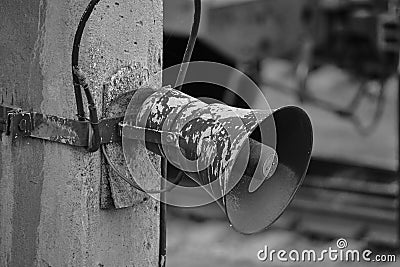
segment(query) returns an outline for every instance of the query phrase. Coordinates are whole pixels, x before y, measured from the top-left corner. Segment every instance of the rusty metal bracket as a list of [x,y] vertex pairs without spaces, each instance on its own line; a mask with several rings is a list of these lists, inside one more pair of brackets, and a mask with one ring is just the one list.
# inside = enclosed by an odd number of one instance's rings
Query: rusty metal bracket
[[[80,121],[51,115],[47,115],[36,112],[25,112],[18,108],[5,106],[0,106],[0,133],[4,132],[13,138],[28,137],[35,138],[80,147],[87,147],[90,139],[90,128],[91,126],[89,121]],[[145,136],[146,142],[161,144],[164,138],[168,144],[178,144],[178,141],[181,136],[176,133],[155,130],[129,125],[123,123],[123,117],[117,117],[115,118],[108,118],[100,120],[99,125],[101,144],[121,142],[123,133],[125,137],[132,139],[140,139]]]
[[[4,132],[13,138],[25,137],[29,137],[41,139],[79,147],[87,147],[90,139],[90,121],[81,121],[64,118],[56,116],[42,114],[37,112],[25,112],[12,107],[0,106],[0,133]],[[99,123],[99,125],[101,140],[101,144],[105,144],[115,142],[121,142],[121,131],[119,123],[123,121],[123,117],[102,119]]]
[[8,131],[7,130],[7,122],[8,114],[11,112],[16,112],[18,111],[17,108],[16,108],[9,106],[0,106],[0,133]]
[[[147,142],[158,144],[164,144],[169,145],[173,144],[174,145],[179,146],[179,139],[184,137],[180,133],[170,132],[141,127],[129,125],[130,124],[125,124],[121,122],[119,124],[121,128],[122,134],[125,137],[129,139],[134,139],[138,140],[143,139]],[[167,142],[162,142],[163,139]]]

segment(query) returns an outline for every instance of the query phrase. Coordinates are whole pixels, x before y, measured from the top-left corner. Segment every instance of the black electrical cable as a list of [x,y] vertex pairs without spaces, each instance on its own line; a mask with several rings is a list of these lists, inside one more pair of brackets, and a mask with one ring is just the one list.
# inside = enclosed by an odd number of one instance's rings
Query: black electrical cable
[[195,44],[197,38],[200,25],[201,15],[201,0],[194,0],[194,17],[190,36],[187,45],[182,62],[180,68],[176,82],[175,87],[178,86],[176,89],[180,91],[181,91],[186,75],[189,65],[190,60],[192,55]]
[[[79,120],[85,120],[85,115],[82,96],[81,87],[83,87],[88,103],[90,121],[93,132],[93,142],[89,142],[88,152],[93,152],[99,149],[100,145],[100,138],[98,122],[97,109],[88,84],[84,75],[79,68],[79,49],[84,29],[89,18],[96,5],[101,0],[91,0],[80,21],[75,35],[72,53],[72,71],[75,96],[77,108],[77,115]],[[161,190],[148,190],[144,191],[140,186],[129,179],[118,170],[108,155],[106,147],[102,145],[101,150],[109,165],[122,179],[133,187],[149,194],[156,193],[160,193],[160,200],[165,200],[160,202],[160,229],[159,266],[164,267],[166,263],[166,223],[165,218],[166,214],[165,193],[173,189],[182,179],[184,175],[182,171],[179,172],[175,180],[169,188],[164,188],[166,183],[163,179],[161,183]],[[180,70],[178,74],[177,83],[179,85],[178,90],[182,90],[182,85],[184,81],[188,67],[188,63],[191,57],[199,29],[201,10],[201,0],[194,0],[195,10],[192,28],[188,43]],[[167,160],[163,158],[161,166],[162,172],[162,176],[167,180]]]
[[[175,86],[179,86],[175,89],[181,91],[185,79],[189,64],[194,48],[197,38],[200,25],[201,17],[201,0],[194,0],[194,15],[192,27],[191,31],[185,52],[183,58],[180,68]],[[182,171],[179,171],[177,178],[173,183],[175,184],[179,184],[181,180],[182,180],[184,176]],[[167,159],[162,159],[164,160],[163,164],[167,167]],[[165,178],[167,178],[167,172],[165,172]]]
[[79,81],[79,85],[83,87],[88,104],[89,114],[89,120],[91,127],[91,129],[93,133],[89,135],[89,143],[87,149],[90,152],[94,152],[98,150],[100,146],[100,141],[101,141],[100,137],[99,122],[98,118],[96,105],[92,96],[89,86],[83,73],[79,68],[80,67],[75,67],[74,69],[74,73]]
[[98,118],[96,105],[91,93],[89,86],[84,75],[79,67],[79,53],[80,45],[84,29],[89,18],[93,10],[100,0],[91,0],[80,20],[77,30],[75,34],[72,52],[72,72],[75,96],[76,100],[77,110],[77,115],[79,120],[82,121],[86,119],[84,109],[81,89],[81,85],[83,87],[88,104],[89,114],[89,120],[92,128],[93,134],[89,137],[90,142],[89,142],[87,150],[90,152],[94,152],[98,150],[100,146],[100,141],[99,122]]
[[[89,119],[93,131],[92,142],[90,142],[88,149],[89,152],[93,152],[98,150],[100,146],[99,124],[96,106],[85,77],[79,67],[79,50],[82,37],[86,24],[93,10],[100,0],[91,0],[80,20],[74,39],[72,54],[72,71],[77,109],[77,115],[80,120],[86,120],[84,110],[81,90],[81,86],[83,87],[88,104],[89,112]],[[190,62],[191,57],[197,37],[200,24],[201,10],[201,0],[194,0],[195,11],[194,12],[194,19],[191,32],[177,80],[177,84],[182,84],[185,78],[188,65],[184,63]],[[112,163],[106,151],[102,146],[102,151],[111,167],[116,171],[116,173],[129,183],[127,178],[118,171]],[[173,187],[180,182],[183,177],[183,173],[181,171],[173,182]],[[171,191],[172,187],[160,190],[146,191],[149,193],[161,193]],[[139,189],[139,186],[130,184],[135,188]],[[180,85],[177,90],[181,90],[182,85]],[[166,167],[166,158],[164,164]]]
[[75,35],[73,44],[72,55],[72,70],[71,68],[73,78],[74,90],[76,100],[77,112],[78,119],[82,121],[85,120],[85,115],[82,96],[79,80],[75,69],[79,67],[79,53],[80,45],[84,29],[89,18],[93,10],[100,0],[91,0],[89,4],[83,14],[81,18],[77,29]]
[[[85,77],[79,67],[79,49],[84,29],[89,18],[93,10],[100,0],[91,0],[79,23],[78,28],[75,34],[72,53],[72,72],[78,119],[82,121],[86,120],[85,115],[82,96],[81,87],[83,87],[88,104],[89,112],[89,118],[93,132],[92,137],[93,141],[89,138],[88,152],[93,152],[98,150],[100,146],[100,141],[99,124],[96,105]],[[164,267],[166,264],[166,222],[165,220],[166,212],[165,193],[172,190],[182,180],[184,173],[180,170],[176,178],[168,188],[165,188],[166,180],[161,180],[161,190],[144,190],[136,183],[130,180],[118,170],[109,156],[105,145],[102,145],[101,150],[107,161],[111,169],[126,182],[133,187],[149,194],[160,194],[160,235],[159,258],[159,266]],[[177,89],[181,91],[188,67],[186,63],[190,62],[191,57],[197,37],[200,23],[201,7],[201,0],[194,0],[195,10],[194,15],[194,19],[190,36],[178,76],[176,84],[180,84]],[[164,158],[161,165],[162,171],[162,176],[167,180],[167,169],[168,161]]]

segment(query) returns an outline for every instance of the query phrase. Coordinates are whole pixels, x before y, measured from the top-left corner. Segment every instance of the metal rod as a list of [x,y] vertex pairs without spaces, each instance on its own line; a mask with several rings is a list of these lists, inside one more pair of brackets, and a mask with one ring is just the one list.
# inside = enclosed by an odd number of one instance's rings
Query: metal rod
[[[167,211],[166,196],[166,192],[160,194],[160,233],[159,260],[159,266],[161,267],[165,267],[166,265],[166,258],[167,254],[166,247],[166,238],[167,240],[166,231],[166,217]],[[161,184],[161,191],[165,189],[166,188],[167,170],[167,162],[164,158],[161,161],[161,169],[162,173]]]
[[[398,181],[398,185],[399,189],[397,193],[398,204],[397,211],[397,241],[399,248],[400,246],[400,56],[399,57],[399,64],[397,70],[398,89],[397,92],[398,99],[397,100],[397,130],[398,136],[397,140],[398,166],[398,171],[397,175]],[[400,52],[399,50],[399,56]]]
[[[398,204],[397,209],[397,244],[399,248],[400,246],[400,48],[398,48],[399,53],[398,54],[397,78],[398,83],[397,90],[397,97],[398,95],[397,102],[397,132],[398,136],[397,141],[398,165],[397,174],[397,178],[399,189],[397,193]],[[398,0],[391,0],[393,1],[389,1],[388,6],[389,12],[393,12],[396,16],[399,21],[399,12],[400,4]],[[397,34],[400,35],[400,33]]]

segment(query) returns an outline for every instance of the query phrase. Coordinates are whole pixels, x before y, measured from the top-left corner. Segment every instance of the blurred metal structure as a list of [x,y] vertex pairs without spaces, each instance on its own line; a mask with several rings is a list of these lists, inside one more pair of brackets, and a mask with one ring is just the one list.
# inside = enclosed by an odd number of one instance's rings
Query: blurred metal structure
[[[310,15],[305,18],[304,24],[308,29],[308,35],[305,40],[300,51],[300,55],[295,72],[298,82],[298,89],[294,90],[300,102],[307,102],[332,112],[339,116],[352,122],[361,134],[369,134],[380,120],[385,102],[385,84],[388,78],[394,75],[397,63],[399,40],[395,33],[400,30],[398,18],[387,10],[387,1],[366,0],[360,1],[351,0],[343,1],[322,0],[314,8]],[[344,106],[333,103],[331,101],[318,98],[309,90],[308,79],[315,71],[329,64],[334,65],[349,74],[358,84],[357,93]],[[368,101],[369,105],[374,106],[375,110],[369,121],[360,120],[359,107],[363,101]],[[323,25],[323,30],[318,29]]]
[[[339,116],[353,122],[361,134],[368,134],[372,130],[382,114],[385,96],[385,81],[396,74],[398,61],[399,39],[398,0],[295,0],[273,1],[243,0],[204,0],[205,9],[197,57],[193,60],[206,60],[219,62],[238,67],[258,82],[259,62],[268,57],[277,57],[291,60],[295,65],[293,73],[297,81],[297,88],[286,88],[274,85],[277,89],[288,92],[296,96],[300,102],[308,102],[333,112]],[[352,236],[373,242],[400,246],[400,173],[375,167],[345,162],[315,158],[311,162],[309,174],[301,191],[293,203],[294,219],[286,226],[296,224],[297,229],[321,234],[328,229],[332,229],[331,234],[337,236]],[[316,98],[308,89],[308,78],[316,69],[327,64],[333,64],[353,76],[359,85],[357,94],[344,108],[326,100]],[[190,1],[172,0],[165,3],[165,34],[164,49],[166,56],[173,48],[168,47],[168,41],[175,36],[182,36],[187,30],[185,21],[190,20]],[[375,107],[375,112],[367,122],[359,120],[357,106],[366,99]],[[328,222],[336,222],[342,219],[354,230],[346,232],[345,227],[334,227]],[[244,107],[240,99],[228,98],[234,101],[227,104]],[[216,98],[227,101],[226,95],[213,93]],[[400,97],[399,99],[399,133],[400,137]],[[169,65],[172,61],[166,60],[164,64]],[[374,82],[375,88],[370,87],[370,82]],[[314,225],[314,227],[304,227],[304,225]],[[299,218],[305,219],[303,224]],[[388,11],[388,6],[394,8]],[[193,94],[199,94],[193,89]],[[316,223],[309,223],[312,219]],[[400,140],[398,149],[400,153]]]
[[[385,102],[385,84],[388,78],[394,75],[398,72],[400,42],[400,24],[397,12],[399,5],[398,1],[355,0],[341,1],[335,1],[323,0],[316,10],[317,18],[314,23],[322,20],[326,32],[324,38],[317,40],[312,37],[303,44],[302,55],[297,66],[296,74],[299,82],[298,97],[301,102],[310,102],[335,113],[343,118],[351,120],[361,134],[369,134],[374,128],[382,116]],[[314,205],[300,196],[297,207],[314,210],[333,216],[343,215],[359,223],[357,236],[372,242],[400,246],[400,211],[399,207],[400,193],[399,187],[400,177],[398,173],[378,168],[341,162],[326,162],[315,160],[307,184],[304,189],[308,196],[313,195],[313,201],[318,200],[319,205]],[[333,64],[351,75],[354,79],[359,81],[359,89],[346,108],[338,107],[328,101],[316,98],[309,90],[307,81],[310,74],[321,66],[328,64]],[[369,99],[375,107],[375,111],[369,123],[363,123],[357,116],[357,108],[364,98]],[[367,86],[372,81],[376,82],[379,88],[372,89]],[[400,100],[398,101],[399,111],[397,115],[400,119]],[[306,21],[311,30],[313,26],[310,21]],[[397,138],[400,143],[400,131]],[[400,129],[400,120],[397,127]],[[400,161],[397,166],[400,170]]]
[[298,231],[318,236],[331,238],[344,237],[360,239],[372,244],[399,247],[398,225],[399,213],[399,189],[397,172],[375,167],[363,165],[357,165],[337,160],[322,160],[314,157],[311,163],[307,178],[297,197],[293,203],[291,212],[286,219],[286,224],[290,224]]
[[[219,52],[231,58],[236,62],[247,62],[257,60],[266,56],[283,56],[293,52],[302,43],[303,27],[301,22],[302,18],[302,13],[306,6],[310,6],[314,0],[203,0],[203,8],[202,21],[199,35],[200,39],[207,43]],[[165,20],[164,29],[167,35],[174,35],[181,36],[187,34],[190,24],[193,5],[191,0],[168,0],[164,6]]]

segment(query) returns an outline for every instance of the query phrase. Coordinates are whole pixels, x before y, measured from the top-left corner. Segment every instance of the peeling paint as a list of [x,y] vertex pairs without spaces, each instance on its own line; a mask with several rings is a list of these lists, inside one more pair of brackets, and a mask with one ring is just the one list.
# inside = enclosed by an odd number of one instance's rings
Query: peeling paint
[[175,164],[181,163],[181,168],[187,171],[197,173],[196,178],[203,185],[209,184],[215,181],[219,184],[218,192],[215,191],[216,187],[212,185],[211,189],[217,198],[226,194],[237,181],[232,181],[231,171],[239,154],[253,130],[272,113],[265,111],[257,111],[233,108],[225,105],[217,104],[208,105],[203,102],[170,88],[164,88],[149,96],[142,104],[136,119],[137,126],[177,133],[183,137],[179,143],[183,154],[180,160],[177,154],[170,155],[161,145],[157,146],[160,154],[166,154],[167,158]]

